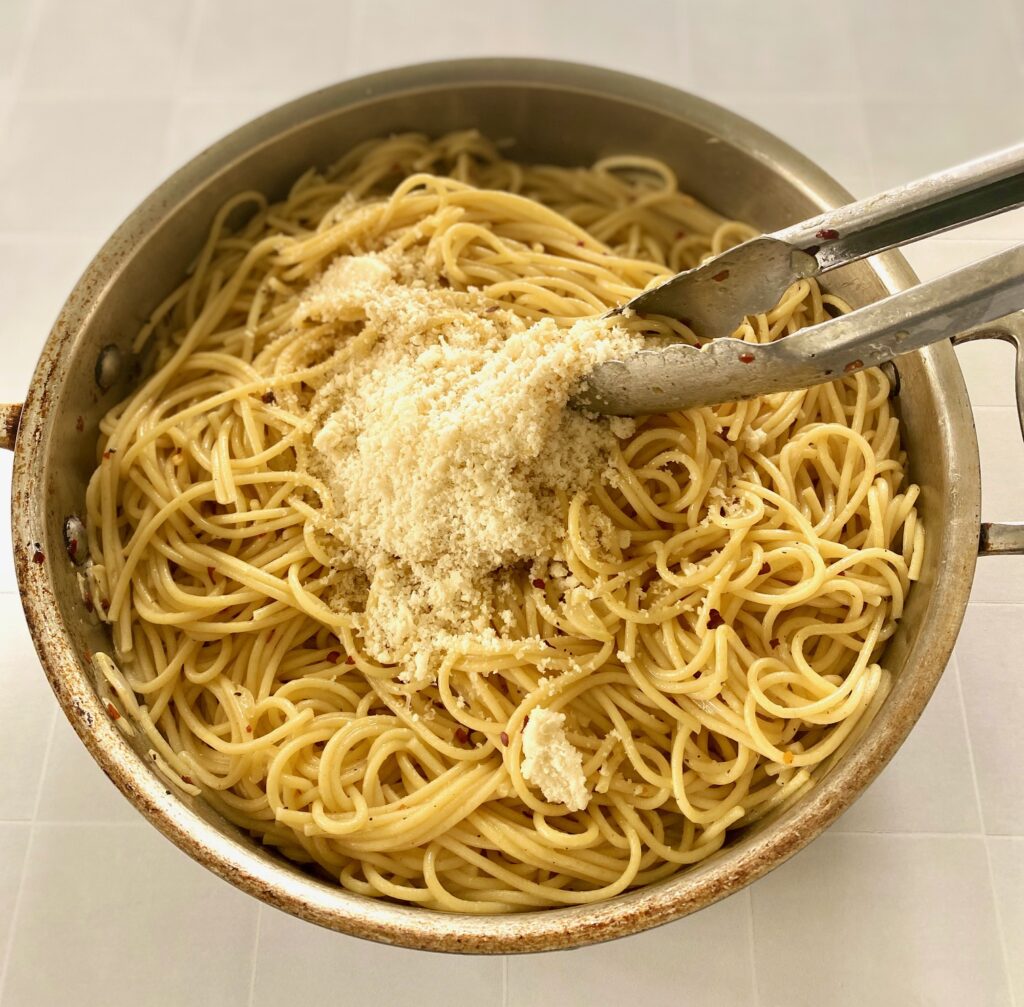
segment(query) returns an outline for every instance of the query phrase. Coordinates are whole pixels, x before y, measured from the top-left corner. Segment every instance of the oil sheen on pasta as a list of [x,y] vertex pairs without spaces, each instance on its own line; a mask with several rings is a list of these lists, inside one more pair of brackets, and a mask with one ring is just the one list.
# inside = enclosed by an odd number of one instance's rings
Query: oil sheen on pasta
[[[360,145],[327,173],[307,172],[279,204],[247,192],[224,206],[192,271],[139,335],[137,347],[157,348],[151,377],[102,421],[98,466],[89,487],[90,591],[113,632],[114,654],[94,657],[128,729],[143,732],[156,767],[286,856],[322,871],[350,891],[450,911],[492,913],[594,902],[671,875],[719,850],[731,829],[750,824],[808,789],[814,769],[848,745],[886,695],[889,676],[877,662],[921,563],[923,539],[885,375],[874,369],[808,390],[647,418],[609,448],[612,479],[601,478],[562,501],[560,559],[545,578],[525,565],[505,571],[504,619],[487,645],[450,652],[427,678],[412,682],[366,652],[355,613],[332,601],[354,575],[333,559],[324,521],[330,494],[314,474],[312,403],[337,373],[358,323],[326,340],[322,323],[293,324],[299,302],[334,260],[405,244],[437,263],[436,284],[481,296],[530,322],[548,316],[564,329],[752,234],[680,193],[668,167],[640,157],[617,157],[580,169],[518,165],[473,132],[432,139],[410,134]],[[748,318],[736,334],[751,343],[769,342],[848,307],[801,280],[769,314]],[[578,774],[570,804],[553,804],[523,776],[523,736],[532,710],[539,710],[529,741],[547,731]],[[631,332],[699,340],[681,323],[634,318]],[[236,207],[252,213],[239,231],[226,225]]]

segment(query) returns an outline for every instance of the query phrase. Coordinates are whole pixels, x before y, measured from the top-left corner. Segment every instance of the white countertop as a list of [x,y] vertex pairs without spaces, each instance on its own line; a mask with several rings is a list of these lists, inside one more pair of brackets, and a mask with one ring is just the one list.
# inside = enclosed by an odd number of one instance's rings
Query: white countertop
[[[8,550],[8,517],[0,519],[0,949],[2,1007],[57,1005],[235,1007],[289,1003],[529,1004],[808,1007],[839,1005],[1024,1005],[1024,607],[1024,558],[983,560],[954,659],[912,737],[867,794],[824,836],[764,880],[691,918],[607,946],[543,956],[468,959],[383,948],[318,929],[266,908],[207,873],[161,838],[103,778],[73,734],[45,684],[23,622]],[[109,231],[163,176],[221,133],[285,99],[364,71],[448,56],[497,54],[560,57],[625,69],[695,91],[754,119],[797,145],[860,196],[1019,139],[1024,135],[1024,5],[1021,0],[840,0],[672,3],[667,0],[535,0],[432,3],[368,0],[0,0],[0,401],[21,399],[48,328],[78,274]],[[1024,457],[1013,404],[1011,351],[986,346],[961,350],[981,441],[986,519],[1024,519]],[[1021,212],[916,246],[907,255],[925,278],[1024,239]],[[0,457],[0,500],[9,498],[10,456]]]

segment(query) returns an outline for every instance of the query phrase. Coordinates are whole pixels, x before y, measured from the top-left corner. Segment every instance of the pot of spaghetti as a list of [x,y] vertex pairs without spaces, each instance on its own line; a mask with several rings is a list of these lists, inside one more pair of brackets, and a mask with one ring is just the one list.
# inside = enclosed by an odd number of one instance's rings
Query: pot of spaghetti
[[[879,773],[919,716],[949,659],[980,554],[1021,551],[1021,527],[981,525],[978,450],[963,380],[948,342],[900,359],[899,372],[868,371],[804,391],[635,420],[588,417],[565,406],[587,368],[653,340],[702,340],[683,320],[601,316],[642,289],[735,243],[849,200],[835,181],[777,139],[717,106],[658,84],[594,68],[532,60],[478,60],[391,70],[306,96],[234,132],[169,178],[119,227],[72,292],[45,346],[24,405],[1,407],[0,443],[14,450],[13,533],[19,586],[38,655],[65,714],[108,777],[162,833],[211,871],[267,903],[326,927],[386,943],[433,950],[500,953],[573,947],[646,929],[709,905],[776,867],[827,827]],[[914,283],[898,253],[791,287],[774,311],[745,319],[738,337],[764,343]]]

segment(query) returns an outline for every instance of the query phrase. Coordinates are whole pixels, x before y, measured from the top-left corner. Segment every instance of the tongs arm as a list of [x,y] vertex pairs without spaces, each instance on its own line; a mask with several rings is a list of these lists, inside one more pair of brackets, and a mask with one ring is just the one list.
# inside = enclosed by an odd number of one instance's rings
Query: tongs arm
[[729,337],[714,340],[699,348],[680,343],[661,350],[641,351],[626,361],[609,361],[594,369],[572,404],[597,413],[637,415],[683,409],[815,386],[881,363],[1024,308],[1024,248],[1021,244],[939,278],[898,293],[837,318],[798,331],[773,343],[753,344]]
[[777,232],[770,236],[815,257],[818,272],[822,273],[868,256],[964,225],[1024,205],[1024,143],[1013,146],[822,214]]

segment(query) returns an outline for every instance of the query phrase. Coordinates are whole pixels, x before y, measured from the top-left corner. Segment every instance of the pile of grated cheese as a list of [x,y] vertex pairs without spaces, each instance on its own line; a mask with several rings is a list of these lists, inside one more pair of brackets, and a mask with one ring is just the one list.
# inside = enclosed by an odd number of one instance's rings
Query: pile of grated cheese
[[367,652],[380,662],[399,665],[403,682],[428,683],[444,653],[466,641],[485,641],[500,621],[496,598],[513,569],[557,558],[565,529],[565,510],[572,495],[608,473],[617,438],[630,435],[633,421],[589,418],[565,406],[577,382],[594,364],[631,353],[640,338],[598,319],[581,320],[566,329],[547,316],[532,324],[477,292],[445,288],[408,261],[387,252],[338,258],[304,294],[296,322],[336,325],[343,355],[334,378],[315,397],[315,470],[332,491],[334,513],[329,526],[341,563],[362,573],[361,589],[334,601],[359,614],[359,627]]

